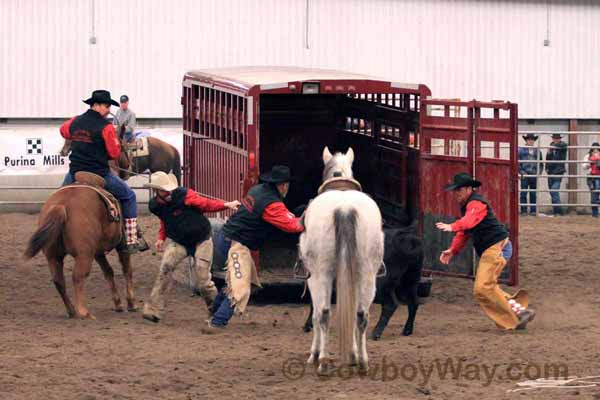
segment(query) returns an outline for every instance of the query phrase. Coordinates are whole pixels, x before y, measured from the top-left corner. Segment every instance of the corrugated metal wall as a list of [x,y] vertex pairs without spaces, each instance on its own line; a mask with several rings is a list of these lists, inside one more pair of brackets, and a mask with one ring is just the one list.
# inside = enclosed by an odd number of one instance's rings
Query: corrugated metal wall
[[[307,33],[307,0],[127,0],[0,0],[0,117],[17,118],[65,117],[81,111],[83,106],[79,101],[95,88],[107,88],[117,95],[126,92],[132,99],[131,105],[141,118],[180,117],[181,80],[184,70],[239,65],[294,65],[331,68],[376,75],[396,81],[428,84],[435,97],[471,99],[507,99],[518,103],[521,118],[598,118],[600,113],[599,79],[600,75],[600,4],[593,0],[560,1],[549,0],[549,16],[546,1],[354,0],[309,0]],[[88,43],[93,32],[98,39],[95,45]],[[542,45],[549,32],[550,46]]]

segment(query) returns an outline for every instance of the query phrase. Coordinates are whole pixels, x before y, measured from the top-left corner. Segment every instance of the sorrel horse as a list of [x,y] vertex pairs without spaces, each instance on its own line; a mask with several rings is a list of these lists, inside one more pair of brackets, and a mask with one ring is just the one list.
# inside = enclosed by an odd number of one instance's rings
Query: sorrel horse
[[334,280],[336,281],[338,332],[341,361],[358,365],[361,371],[368,370],[368,357],[366,347],[366,332],[369,316],[369,309],[375,297],[377,272],[383,261],[384,249],[384,238],[381,213],[373,199],[360,191],[360,184],[353,179],[352,166],[354,154],[351,148],[346,154],[336,153],[333,157],[326,147],[323,152],[323,161],[325,165],[320,193],[309,205],[305,213],[304,222],[306,229],[300,236],[299,255],[310,275],[307,281],[312,297],[314,334],[308,363],[319,363],[317,373],[328,373],[329,357],[327,350],[332,289]]
[[[54,284],[64,302],[69,317],[74,317],[95,319],[86,306],[84,288],[84,282],[90,271],[94,259],[98,262],[109,285],[117,313],[123,311],[120,297],[114,281],[114,272],[106,257],[107,253],[116,248],[121,241],[122,229],[121,221],[111,221],[106,205],[95,190],[81,185],[69,185],[53,193],[43,206],[38,221],[38,228],[29,240],[25,255],[29,260],[42,250],[47,259]],[[135,304],[132,277],[132,269],[130,254],[118,252],[118,255],[126,281],[128,311],[137,311]],[[71,302],[66,290],[63,264],[65,257],[70,254],[75,258],[75,264],[72,275],[74,290],[75,305]],[[122,145],[122,150],[118,163],[110,163],[114,172],[117,167],[124,169],[129,168],[129,160]]]

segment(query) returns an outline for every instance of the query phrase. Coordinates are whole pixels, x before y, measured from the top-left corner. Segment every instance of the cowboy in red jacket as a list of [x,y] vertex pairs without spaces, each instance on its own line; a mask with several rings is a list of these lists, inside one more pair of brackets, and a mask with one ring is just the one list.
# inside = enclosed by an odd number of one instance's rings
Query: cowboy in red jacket
[[151,182],[143,186],[156,190],[156,196],[150,200],[149,207],[150,211],[160,218],[161,225],[156,245],[157,251],[165,251],[161,264],[149,301],[144,305],[143,318],[158,323],[165,308],[164,295],[172,280],[172,274],[176,266],[183,260],[189,256],[193,257],[195,261],[194,265],[196,277],[196,284],[209,309],[217,295],[217,290],[212,280],[210,270],[212,264],[213,248],[210,223],[204,215],[205,212],[215,212],[227,209],[237,210],[240,204],[238,201],[226,202],[219,200],[211,200],[203,197],[191,189],[179,187],[175,175],[162,172],[152,173]]
[[446,191],[452,191],[461,208],[462,218],[451,224],[439,222],[435,225],[438,229],[447,232],[457,232],[449,249],[443,251],[440,256],[440,263],[446,264],[463,249],[470,236],[472,240],[474,249],[480,258],[476,274],[473,292],[483,311],[495,322],[498,327],[509,330],[516,329],[523,329],[535,318],[535,311],[527,308],[528,299],[525,291],[521,291],[512,296],[503,291],[498,284],[498,277],[506,265],[512,253],[512,247],[506,227],[498,221],[488,201],[476,191],[477,187],[481,186],[481,182],[474,179],[467,173],[460,173],[454,176],[453,182],[445,187]]
[[250,251],[258,250],[264,244],[275,229],[290,233],[300,233],[304,231],[304,227],[300,219],[288,210],[283,201],[288,192],[291,179],[291,173],[288,167],[275,165],[270,173],[263,174],[259,179],[263,182],[250,188],[238,211],[228,219],[222,230],[215,237],[215,250],[222,256],[227,258],[227,287],[218,294],[213,307],[213,314],[208,322],[208,326],[202,329],[203,333],[209,334],[222,332],[235,312],[242,315],[247,305],[250,297],[252,284],[260,286],[255,265]]
[[118,251],[132,253],[147,249],[144,241],[140,247],[137,220],[137,206],[135,193],[122,179],[111,173],[109,166],[109,159],[117,160],[121,152],[121,146],[113,126],[105,117],[109,114],[111,105],[120,106],[117,102],[111,98],[110,92],[103,90],[95,90],[89,99],[82,101],[91,106],[86,112],[67,121],[60,128],[60,134],[66,139],[71,141],[70,167],[62,186],[73,183],[75,173],[82,171],[94,173],[104,178],[105,182],[105,188],[121,202],[125,228],[125,244]]

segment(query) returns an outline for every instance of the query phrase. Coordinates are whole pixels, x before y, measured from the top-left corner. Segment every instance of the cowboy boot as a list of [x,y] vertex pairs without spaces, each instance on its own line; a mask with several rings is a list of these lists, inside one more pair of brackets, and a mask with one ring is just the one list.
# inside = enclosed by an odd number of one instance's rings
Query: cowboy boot
[[133,254],[139,252],[139,243],[137,237],[137,218],[124,218],[124,229],[122,241],[117,250],[122,253]]

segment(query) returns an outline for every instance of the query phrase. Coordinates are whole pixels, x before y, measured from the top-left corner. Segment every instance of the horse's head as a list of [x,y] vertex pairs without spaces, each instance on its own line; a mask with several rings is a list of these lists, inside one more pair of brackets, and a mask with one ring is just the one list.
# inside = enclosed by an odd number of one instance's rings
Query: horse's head
[[128,151],[125,144],[123,140],[119,140],[121,148],[121,151],[118,159],[110,163],[111,168],[120,178],[124,180],[128,180],[130,176],[130,173],[132,169],[132,165]]
[[323,151],[323,161],[325,166],[323,173],[323,182],[331,178],[338,177],[353,178],[352,165],[354,158],[354,153],[351,147],[345,154],[343,154],[338,152],[332,155],[326,146]]

